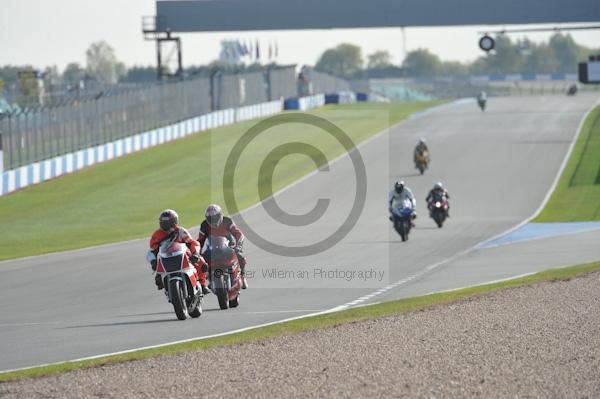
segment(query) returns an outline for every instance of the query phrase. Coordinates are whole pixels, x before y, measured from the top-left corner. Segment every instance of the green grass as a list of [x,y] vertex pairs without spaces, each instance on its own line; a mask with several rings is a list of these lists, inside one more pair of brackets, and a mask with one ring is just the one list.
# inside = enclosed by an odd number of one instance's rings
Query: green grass
[[[223,203],[222,179],[225,161],[236,141],[258,121],[254,120],[208,131],[108,162],[38,185],[30,187],[0,198],[0,229],[3,233],[0,242],[0,260],[73,249],[149,236],[157,226],[157,217],[162,209],[173,208],[179,212],[183,226],[197,226],[202,220],[204,206],[212,202]],[[289,124],[270,129],[253,141],[241,158],[236,170],[234,184],[238,208],[243,209],[259,201],[258,171],[266,153],[276,145],[293,142],[301,142],[311,144],[318,148],[331,160],[345,151],[339,143],[319,129],[303,124]],[[311,112],[336,124],[358,143],[413,113],[440,103],[439,101],[393,104],[357,104],[341,106],[327,106]],[[280,189],[315,169],[315,164],[306,155],[288,155],[275,168],[273,183],[274,190]]]
[[548,203],[534,222],[561,222],[584,221],[595,221],[600,220],[600,105],[590,113],[585,122],[566,167],[561,176],[557,186]]
[[492,284],[483,285],[447,292],[399,300],[350,309],[343,311],[305,318],[253,329],[242,332],[214,338],[193,341],[151,349],[135,351],[129,353],[76,362],[68,362],[5,373],[0,373],[0,382],[27,378],[31,378],[67,372],[78,369],[96,367],[109,364],[143,359],[189,351],[239,344],[299,333],[304,331],[329,327],[341,324],[392,316],[419,310],[427,309],[437,305],[443,305],[467,298],[509,288],[517,287],[541,282],[567,280],[600,270],[600,261],[592,263],[557,269],[552,269],[524,277]]

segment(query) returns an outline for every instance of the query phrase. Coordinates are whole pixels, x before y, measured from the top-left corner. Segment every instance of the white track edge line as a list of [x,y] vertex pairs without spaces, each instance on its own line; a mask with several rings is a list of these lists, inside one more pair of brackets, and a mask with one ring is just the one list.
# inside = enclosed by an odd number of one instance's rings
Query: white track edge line
[[475,249],[512,232],[518,229],[537,217],[542,211],[545,206],[546,206],[555,190],[567,164],[586,120],[589,115],[597,105],[600,105],[600,99],[598,99],[586,112],[581,119],[576,132],[573,138],[566,154],[565,155],[553,182],[540,205],[532,215],[517,225],[505,231],[477,244]]
[[497,248],[506,246],[511,245],[517,245],[521,243],[527,243],[533,241],[545,240],[567,236],[582,234],[599,231],[600,227],[591,227],[580,230],[560,233],[556,234],[540,236],[529,238],[525,238],[517,240],[511,241],[495,244],[483,246],[479,244],[477,246],[477,250],[484,250]]

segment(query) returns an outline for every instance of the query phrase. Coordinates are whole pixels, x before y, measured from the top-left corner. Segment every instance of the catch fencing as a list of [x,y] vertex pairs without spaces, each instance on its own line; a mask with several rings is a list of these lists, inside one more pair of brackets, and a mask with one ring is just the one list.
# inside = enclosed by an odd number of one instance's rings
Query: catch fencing
[[323,73],[311,68],[304,68],[303,71],[308,78],[311,87],[310,94],[329,93],[341,92],[350,90],[350,83],[343,79]]
[[75,99],[62,106],[31,108],[25,108],[0,119],[0,128],[5,169],[13,169],[19,166],[112,141],[161,126],[166,125],[211,111],[208,79],[197,79],[190,81],[153,85],[148,87],[126,91],[115,95],[105,96],[100,92],[94,99],[82,100]]
[[[82,98],[69,97],[64,105],[39,107],[24,107],[0,116],[0,150],[4,158],[0,170],[10,170],[36,162],[100,145],[212,112],[258,104],[290,97],[298,96],[295,66],[282,67],[270,67],[260,71],[231,74],[215,73],[208,77],[165,83],[142,85],[115,90],[101,91],[92,96],[88,95]],[[314,71],[311,77],[315,94],[345,90],[349,87],[347,82],[335,77]]]

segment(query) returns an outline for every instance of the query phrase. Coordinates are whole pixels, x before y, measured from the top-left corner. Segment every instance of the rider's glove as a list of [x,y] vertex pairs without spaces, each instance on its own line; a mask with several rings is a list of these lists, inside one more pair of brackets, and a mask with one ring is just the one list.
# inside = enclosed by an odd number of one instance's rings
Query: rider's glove
[[157,261],[158,260],[155,259],[151,260],[150,265],[151,263],[151,267],[153,271],[156,271],[157,267]]
[[199,255],[195,253],[191,255],[189,259],[192,264],[196,264],[199,260]]

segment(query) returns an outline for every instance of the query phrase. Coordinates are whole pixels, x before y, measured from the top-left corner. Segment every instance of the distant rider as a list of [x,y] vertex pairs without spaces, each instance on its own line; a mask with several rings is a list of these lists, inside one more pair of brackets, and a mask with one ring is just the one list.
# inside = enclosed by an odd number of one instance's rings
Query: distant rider
[[[187,230],[179,225],[179,219],[178,215],[174,210],[166,209],[159,215],[159,228],[152,235],[150,241],[150,248],[147,253],[147,259],[151,266],[153,271],[156,271],[157,265],[157,257],[161,243],[167,240],[186,244],[189,251],[188,255],[190,263],[194,265],[199,276],[204,295],[209,292],[206,286],[206,276],[207,264],[200,254],[201,245],[195,240],[191,236]],[[160,274],[155,274],[155,282],[159,290],[164,288]]]
[[198,239],[201,248],[204,246],[205,240],[211,236],[218,236],[227,238],[232,243],[240,264],[242,279],[242,289],[247,289],[248,285],[245,276],[245,270],[247,261],[243,253],[243,245],[245,238],[241,231],[230,217],[224,216],[221,207],[216,204],[210,204],[205,211],[205,221],[201,223]]
[[426,143],[424,138],[421,138],[416,146],[414,150],[414,162],[417,163],[417,157],[422,154],[427,153],[427,158],[426,160],[428,164],[429,162],[429,149]]
[[[437,182],[429,192],[426,198],[427,205],[431,212],[433,203],[437,200],[451,199],[448,192],[443,186],[442,182]],[[448,206],[447,215],[449,218],[449,208]]]
[[404,181],[395,182],[394,189],[390,191],[389,195],[388,204],[388,209],[390,213],[390,220],[394,220],[393,219],[392,209],[402,207],[405,200],[408,199],[410,200],[413,206],[413,212],[412,219],[416,218],[416,200],[410,188],[405,185]]
[[487,96],[486,92],[482,90],[479,94],[478,93],[477,100],[480,102],[485,102],[487,100]]

